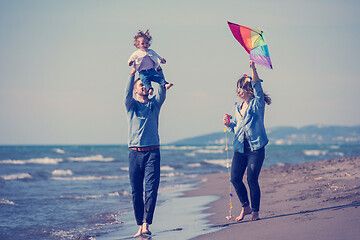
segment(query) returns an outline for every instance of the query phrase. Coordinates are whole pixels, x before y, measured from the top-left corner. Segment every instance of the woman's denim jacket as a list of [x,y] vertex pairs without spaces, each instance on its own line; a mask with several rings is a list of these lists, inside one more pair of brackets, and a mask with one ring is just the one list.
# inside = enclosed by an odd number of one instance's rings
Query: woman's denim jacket
[[264,120],[265,104],[263,91],[261,85],[261,79],[257,82],[251,81],[252,86],[254,90],[254,97],[249,100],[247,109],[242,117],[240,111],[242,104],[236,106],[235,113],[235,117],[233,117],[229,127],[231,131],[235,133],[233,144],[234,150],[241,153],[244,153],[244,135],[245,133],[252,151],[258,150],[266,145],[269,141],[265,130],[264,124]]

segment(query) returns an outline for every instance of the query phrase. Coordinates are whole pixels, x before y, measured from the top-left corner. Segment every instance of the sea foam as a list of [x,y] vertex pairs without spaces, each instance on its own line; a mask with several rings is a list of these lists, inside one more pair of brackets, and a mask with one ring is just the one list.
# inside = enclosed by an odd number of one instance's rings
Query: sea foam
[[109,162],[114,161],[114,158],[104,158],[102,155],[98,154],[100,155],[96,155],[84,157],[69,157],[68,160],[70,161],[87,162],[94,161],[105,162]]
[[3,175],[0,176],[0,178],[4,179],[5,180],[12,180],[23,179],[32,178],[32,176],[28,173],[19,173],[19,174]]
[[184,176],[184,173],[178,173],[172,172],[170,173],[163,173],[162,172],[161,177],[171,177],[180,176]]
[[325,150],[303,150],[304,155],[309,156],[316,156],[325,155],[329,152]]
[[201,163],[191,163],[187,165],[190,167],[201,167]]
[[220,154],[224,153],[224,150],[222,149],[198,149],[200,150],[195,151],[199,153],[212,154]]
[[54,148],[53,151],[57,152],[58,153],[63,154],[66,152],[63,150],[58,148]]
[[20,165],[29,164],[59,164],[57,163],[64,161],[60,158],[56,158],[56,159],[46,157],[44,158],[37,158],[26,160],[2,160],[1,159],[0,164],[16,164]]
[[206,160],[202,160],[206,163],[210,164],[219,165],[226,168],[228,165],[228,160],[224,159],[210,160],[208,160],[204,159]]
[[120,170],[125,171],[129,172],[127,171],[129,171],[129,167],[121,167]]
[[17,204],[12,201],[5,199],[1,198],[3,199],[0,199],[0,204],[9,205],[15,205]]
[[186,153],[183,155],[190,157],[195,157],[196,155],[196,153],[194,152],[189,152],[191,153]]
[[49,178],[52,180],[61,181],[88,181],[99,180],[112,179],[116,179],[125,178],[128,176],[81,176],[79,177],[53,177]]
[[131,194],[130,193],[126,191],[121,191],[123,192],[113,192],[104,194],[92,195],[74,196],[63,196],[60,198],[67,199],[80,199],[82,200],[93,199],[106,197],[110,197],[127,196],[131,196]]
[[72,171],[70,170],[66,170],[58,169],[51,172],[51,174],[55,176],[62,176],[73,175]]
[[196,146],[180,146],[170,145],[168,146],[161,146],[161,149],[164,150],[194,150],[200,148]]
[[160,193],[172,191],[177,190],[183,189],[187,189],[193,185],[190,184],[178,184],[174,185],[171,185],[163,187],[160,187],[158,191]]
[[[161,171],[174,171],[174,168],[170,166],[166,165],[165,166],[161,166]],[[129,172],[127,171],[129,171],[129,167],[121,167],[120,170],[125,171]]]
[[166,165],[165,166],[161,166],[161,171],[172,171],[175,169],[173,167]]

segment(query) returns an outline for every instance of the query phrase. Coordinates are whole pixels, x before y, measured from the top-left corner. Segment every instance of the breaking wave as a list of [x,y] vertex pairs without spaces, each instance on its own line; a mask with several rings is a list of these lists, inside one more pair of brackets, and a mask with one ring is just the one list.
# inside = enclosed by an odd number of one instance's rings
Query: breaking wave
[[304,155],[309,156],[318,156],[323,155],[323,156],[327,154],[329,152],[325,150],[303,150]]
[[63,154],[66,152],[63,150],[58,148],[54,148],[53,151],[59,153],[59,154]]
[[161,171],[172,171],[175,169],[173,167],[166,165],[165,166],[161,166]]
[[53,177],[49,178],[52,180],[61,181],[88,181],[99,180],[116,179],[125,178],[128,176],[82,176],[78,177]]
[[19,174],[3,175],[0,176],[0,178],[4,179],[5,180],[10,180],[25,179],[29,179],[33,177],[28,173],[19,173]]
[[46,157],[44,158],[37,158],[25,160],[2,160],[1,159],[0,164],[15,164],[19,165],[30,164],[58,164],[58,163],[63,161],[63,159],[59,158],[50,158]]
[[73,175],[72,171],[71,170],[67,170],[57,169],[58,170],[54,170],[50,173],[54,176],[62,176]]
[[70,161],[87,162],[94,161],[105,162],[109,162],[114,161],[114,158],[104,158],[102,155],[98,154],[100,155],[96,155],[84,157],[69,157],[68,160]]
[[205,163],[217,165],[221,166],[226,168],[228,164],[228,160],[224,159],[212,160],[205,160],[207,159],[203,160]]
[[0,198],[0,204],[9,205],[18,205],[12,201],[2,198],[1,200]]

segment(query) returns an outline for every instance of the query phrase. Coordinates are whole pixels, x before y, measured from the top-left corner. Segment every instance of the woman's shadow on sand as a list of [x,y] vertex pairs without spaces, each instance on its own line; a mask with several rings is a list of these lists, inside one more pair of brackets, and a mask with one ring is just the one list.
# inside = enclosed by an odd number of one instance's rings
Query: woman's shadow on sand
[[[259,220],[265,220],[277,218],[290,216],[299,215],[317,212],[331,210],[337,210],[344,209],[348,208],[355,207],[355,208],[360,206],[360,202],[359,201],[355,201],[355,202],[349,204],[341,205],[330,207],[322,208],[311,210],[301,211],[293,213],[283,214],[265,217],[264,217]],[[251,220],[245,220],[247,221],[231,222],[224,224],[212,225],[208,227],[210,228],[219,228],[226,227],[231,225],[249,222],[251,222]]]

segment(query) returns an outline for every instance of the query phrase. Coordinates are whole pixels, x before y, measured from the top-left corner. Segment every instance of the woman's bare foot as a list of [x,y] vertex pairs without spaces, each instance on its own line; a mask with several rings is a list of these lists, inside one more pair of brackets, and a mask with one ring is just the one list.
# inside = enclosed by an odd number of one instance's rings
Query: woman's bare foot
[[149,224],[145,222],[144,224],[143,222],[142,229],[142,234],[151,235],[152,234],[150,230],[149,229]]
[[248,215],[252,213],[252,211],[250,207],[251,206],[246,206],[248,207],[242,207],[242,210],[239,216],[234,220],[239,221],[243,220],[245,215]]
[[167,90],[173,86],[173,84],[171,83],[167,83],[169,84],[165,84],[165,87]]
[[139,228],[138,232],[132,237],[138,237],[142,235],[142,224]]
[[255,221],[260,220],[259,216],[259,212],[252,212],[252,219],[250,220]]

